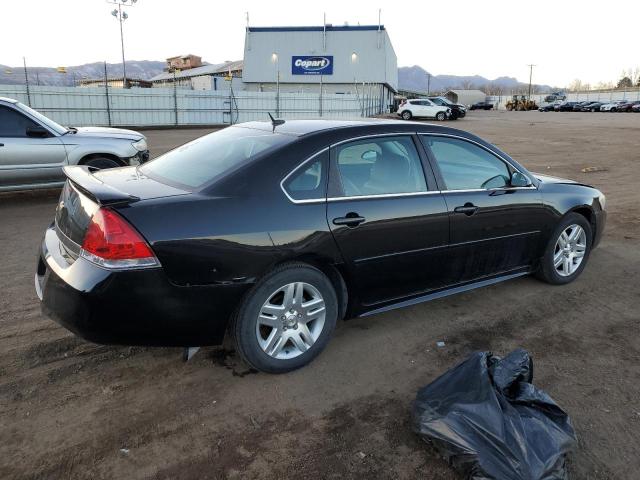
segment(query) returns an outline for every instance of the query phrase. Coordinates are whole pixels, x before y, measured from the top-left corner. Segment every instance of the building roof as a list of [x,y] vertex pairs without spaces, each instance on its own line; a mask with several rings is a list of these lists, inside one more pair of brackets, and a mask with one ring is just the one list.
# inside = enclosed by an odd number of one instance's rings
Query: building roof
[[[226,73],[230,70],[235,71],[243,69],[243,61],[226,62],[218,64],[214,64],[204,65],[199,67],[187,69],[177,72],[175,72],[175,78],[189,78],[198,76],[219,74]],[[151,82],[166,80],[172,80],[174,77],[174,72],[164,72],[157,75],[150,79]]]
[[472,93],[475,94],[486,95],[486,93],[478,89],[452,89],[445,92],[447,93],[451,92],[457,94],[455,95]]
[[326,26],[294,26],[272,27],[247,27],[247,32],[288,32],[331,31],[361,31],[368,30],[366,31],[377,30],[385,30],[384,25],[362,25],[353,26],[347,25],[339,26],[335,26],[331,24],[327,24]]

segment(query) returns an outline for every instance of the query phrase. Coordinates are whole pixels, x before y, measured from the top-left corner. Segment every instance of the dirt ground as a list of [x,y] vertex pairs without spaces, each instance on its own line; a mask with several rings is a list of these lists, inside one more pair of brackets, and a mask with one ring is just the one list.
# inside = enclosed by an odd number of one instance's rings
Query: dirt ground
[[[640,115],[599,113],[474,112],[452,125],[490,140],[533,170],[591,183],[606,192],[609,217],[605,236],[580,279],[567,286],[555,287],[527,278],[343,324],[326,350],[312,365],[290,374],[277,376],[249,372],[232,353],[219,348],[204,348],[188,363],[181,362],[181,349],[108,347],[82,341],[40,314],[33,277],[41,233],[52,219],[58,192],[0,196],[0,478],[56,479],[299,478],[394,478],[458,479],[449,466],[411,432],[409,414],[416,391],[478,348],[502,354],[520,346],[529,350],[535,360],[535,383],[547,391],[572,417],[579,439],[579,447],[569,460],[573,479],[635,479],[640,475],[640,179]],[[155,154],[200,135],[207,130],[147,131]],[[584,167],[602,167],[605,171],[582,173]],[[439,340],[447,342],[444,348],[435,347]]]

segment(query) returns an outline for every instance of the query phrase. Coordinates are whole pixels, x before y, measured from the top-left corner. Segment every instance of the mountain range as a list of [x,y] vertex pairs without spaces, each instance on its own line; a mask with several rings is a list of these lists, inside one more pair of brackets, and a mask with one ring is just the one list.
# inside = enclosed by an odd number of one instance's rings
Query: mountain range
[[[104,77],[104,62],[96,62],[82,65],[66,67],[66,73],[59,73],[56,68],[40,67],[28,67],[27,71],[30,84],[34,84],[58,86],[72,86],[83,78],[95,79]],[[166,65],[165,61],[145,61],[126,61],[127,77],[137,79],[149,79],[162,72]],[[24,67],[10,67],[0,64],[0,84],[25,84]],[[122,76],[122,63],[107,64],[107,74],[109,78]]]
[[[504,76],[491,80],[481,76],[431,75],[429,88],[431,92],[443,91],[447,89],[477,88],[486,90],[492,94],[525,88],[528,84],[519,81],[515,78]],[[58,86],[71,86],[84,78],[96,79],[104,77],[104,65],[101,61],[82,65],[66,67],[66,73],[59,73],[56,68],[42,67],[28,67],[27,70],[30,84],[34,84]],[[419,66],[415,66],[398,68],[399,89],[422,91],[427,91],[427,76],[429,72]],[[165,61],[126,61],[127,77],[138,79],[149,79],[162,72],[166,65]],[[23,68],[0,65],[0,84],[25,84]],[[122,76],[122,63],[107,64],[107,74],[109,78]],[[536,91],[548,91],[552,88],[547,85],[536,85]]]
[[[516,78],[504,76],[496,78],[492,80],[478,75],[468,76],[444,75],[431,75],[429,82],[429,90],[432,92],[438,92],[450,89],[480,89],[487,90],[488,94],[509,93],[513,90],[528,88],[528,83],[519,82]],[[398,78],[399,88],[408,90],[419,91],[427,91],[427,85],[429,72],[419,66],[415,65],[410,67],[402,67],[398,68]],[[552,86],[535,84],[536,91],[543,92],[552,90]]]

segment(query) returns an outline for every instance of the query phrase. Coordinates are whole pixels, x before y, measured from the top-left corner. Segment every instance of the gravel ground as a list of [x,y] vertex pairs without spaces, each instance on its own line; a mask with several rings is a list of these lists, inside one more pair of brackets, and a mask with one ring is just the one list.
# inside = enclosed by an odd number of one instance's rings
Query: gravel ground
[[[180,349],[100,346],[80,340],[41,315],[32,280],[42,231],[52,219],[58,191],[0,196],[0,442],[0,478],[63,478],[82,479],[123,478],[337,478],[405,478],[458,479],[450,467],[410,431],[409,410],[417,389],[480,348],[503,354],[518,346],[530,350],[535,362],[536,382],[572,415],[580,445],[569,461],[573,479],[634,479],[640,470],[640,247],[640,194],[638,168],[640,161],[640,115],[600,113],[474,112],[452,125],[478,134],[501,147],[532,170],[591,183],[607,193],[609,216],[605,237],[578,281],[558,288],[527,278],[343,324],[326,350],[311,366],[287,375],[256,374],[241,364],[230,350],[206,347],[188,363],[182,363]],[[205,133],[207,129],[147,131],[154,155]],[[602,172],[582,173],[584,167],[602,167]],[[439,340],[447,342],[444,348],[435,347]]]

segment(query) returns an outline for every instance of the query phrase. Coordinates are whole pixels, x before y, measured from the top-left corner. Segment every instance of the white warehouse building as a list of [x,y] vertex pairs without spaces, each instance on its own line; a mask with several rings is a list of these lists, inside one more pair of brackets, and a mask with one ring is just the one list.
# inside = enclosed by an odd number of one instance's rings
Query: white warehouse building
[[322,94],[353,94],[379,97],[382,108],[391,104],[398,85],[397,58],[384,25],[358,26],[333,26],[328,24],[324,26],[290,27],[247,27],[246,33],[242,79],[246,91],[279,91],[283,93],[319,93],[322,85]]

